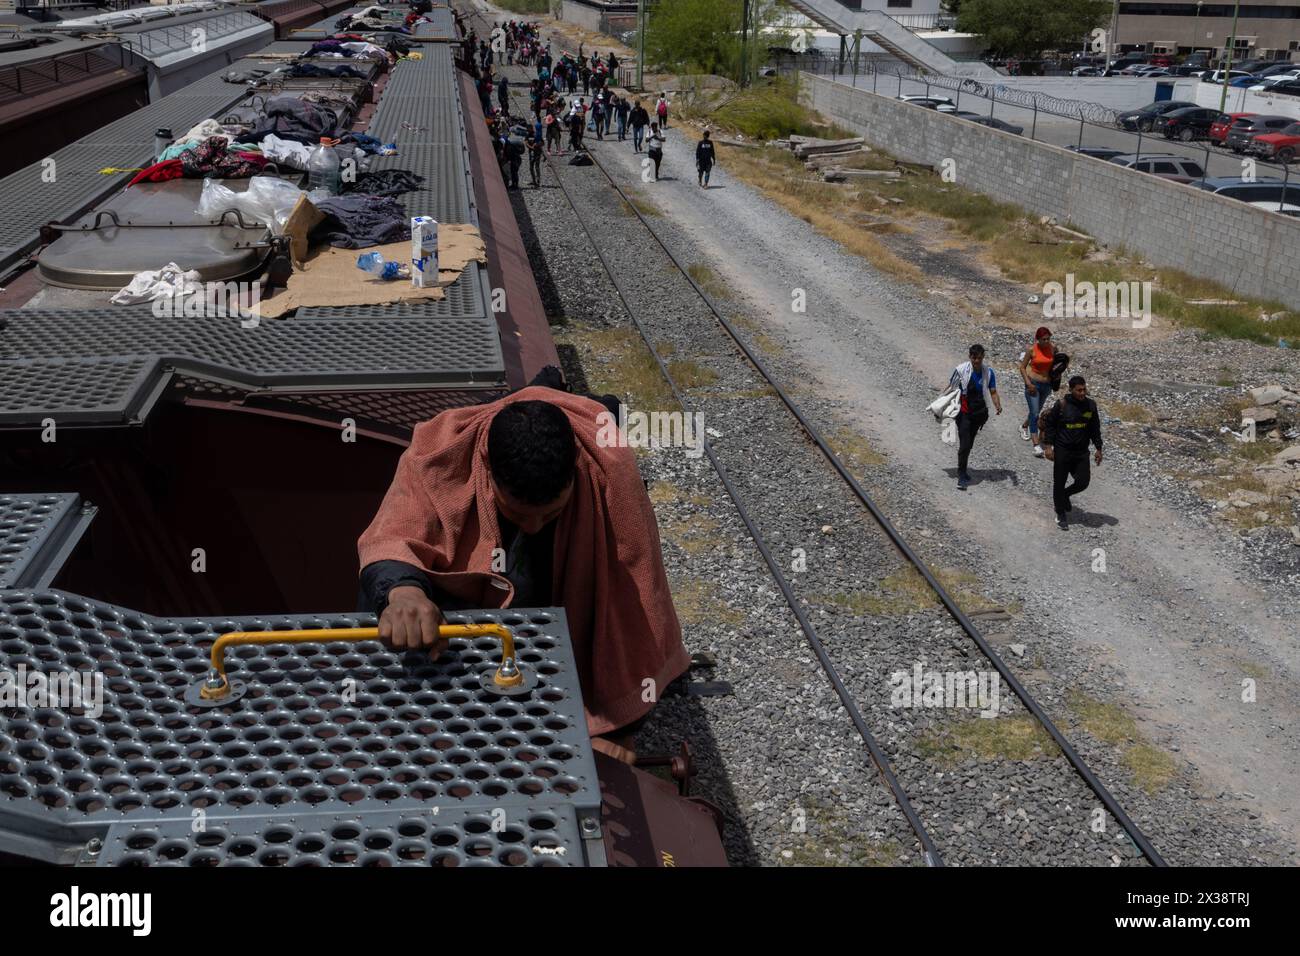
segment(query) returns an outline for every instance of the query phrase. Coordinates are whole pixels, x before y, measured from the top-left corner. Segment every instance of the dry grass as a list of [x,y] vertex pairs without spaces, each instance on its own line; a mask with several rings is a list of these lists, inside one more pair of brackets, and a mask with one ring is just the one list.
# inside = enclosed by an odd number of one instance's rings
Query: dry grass
[[651,353],[635,330],[624,328],[595,329],[570,323],[555,335],[557,342],[574,346],[582,357],[589,386],[595,394],[611,393],[625,397],[632,407],[650,408],[672,411],[679,408]]
[[679,619],[684,627],[696,627],[711,623],[720,623],[738,628],[747,619],[742,612],[725,604],[721,592],[714,583],[701,578],[682,576],[670,579],[670,589]]
[[688,389],[704,387],[713,384],[719,379],[716,372],[691,360],[675,360],[668,362],[669,374],[680,388]]
[[[845,592],[829,592],[816,595],[815,599],[834,605],[856,616],[899,616],[941,606],[941,601],[918,571],[910,566],[880,579],[879,585],[884,594],[871,594],[863,591]],[[966,571],[935,570],[935,575],[943,587],[967,614],[986,610],[1003,609],[1013,613],[1019,610],[1017,603],[1004,607],[989,601],[973,588],[980,580]]]
[[687,273],[712,299],[719,300],[731,298],[729,287],[716,274],[710,267],[704,264],[696,263],[687,267]]
[[846,427],[839,427],[825,437],[827,442],[838,457],[846,459],[860,468],[867,466],[878,466],[885,462],[884,456],[874,450],[866,439],[854,430]]
[[924,274],[915,265],[900,258],[866,228],[853,221],[864,210],[857,193],[849,187],[824,183],[805,170],[801,162],[787,151],[769,147],[761,150],[730,148],[723,145],[720,164],[732,175],[758,190],[792,214],[810,224],[820,234],[835,241],[848,251],[864,259],[880,270],[896,277],[920,284]]
[[692,555],[699,554],[716,546],[716,533],[720,526],[719,522],[703,514],[696,514],[685,518],[675,518],[660,522],[661,533],[666,540]]
[[1046,757],[1055,758],[1060,755],[1059,749],[1048,733],[1036,719],[1028,715],[986,718],[974,716],[959,720],[952,726],[922,736],[917,743],[922,756],[951,767],[968,759],[1026,761]]
[[699,507],[707,506],[711,501],[708,497],[697,492],[688,492],[671,482],[664,480],[655,480],[649,487],[648,492],[652,502],[656,505],[676,505],[684,502]]
[[1126,422],[1133,422],[1148,423],[1155,421],[1155,416],[1148,407],[1140,404],[1118,401],[1106,401],[1106,413]]
[[1076,691],[1067,695],[1067,703],[1077,717],[1083,729],[1098,740],[1119,748],[1124,762],[1132,775],[1134,783],[1152,795],[1168,784],[1176,774],[1176,765],[1172,756],[1150,744],[1138,730],[1135,720],[1118,706],[1102,702]]

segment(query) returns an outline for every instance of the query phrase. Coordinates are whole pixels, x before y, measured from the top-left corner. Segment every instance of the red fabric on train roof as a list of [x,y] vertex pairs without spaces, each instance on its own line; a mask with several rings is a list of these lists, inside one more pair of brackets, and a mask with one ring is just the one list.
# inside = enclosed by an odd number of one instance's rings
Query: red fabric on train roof
[[[445,411],[416,429],[377,514],[357,543],[361,567],[380,560],[400,560],[426,569],[437,588],[479,607],[508,607],[514,596],[509,580],[490,571],[494,549],[502,546],[487,454],[488,428],[498,409],[511,402],[542,399],[562,409],[570,419],[579,447],[573,496],[556,522],[552,597],[566,612],[591,734],[605,733],[644,716],[669,682],[684,672],[689,661],[667,583],[654,513],[631,448],[602,447],[597,443],[599,402],[535,385],[488,404]],[[654,680],[650,701],[643,700],[646,679]]]
[[132,178],[127,184],[127,188],[141,182],[163,182],[182,177],[183,173],[181,159],[170,159],[152,165],[143,169]]

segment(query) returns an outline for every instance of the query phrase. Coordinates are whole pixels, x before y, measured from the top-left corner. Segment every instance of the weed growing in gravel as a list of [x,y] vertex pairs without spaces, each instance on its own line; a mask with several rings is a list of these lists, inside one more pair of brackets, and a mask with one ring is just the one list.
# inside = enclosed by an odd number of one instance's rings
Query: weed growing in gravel
[[806,800],[802,807],[804,832],[791,834],[796,841],[790,848],[781,851],[777,862],[784,865],[803,866],[890,866],[904,865],[900,860],[904,849],[896,842],[891,840],[875,840],[863,835],[860,822],[841,809]]
[[696,627],[713,623],[720,623],[739,628],[746,620],[745,614],[725,603],[721,592],[714,583],[701,578],[670,576],[669,582],[675,608],[680,621],[684,626]]
[[1135,720],[1120,707],[1102,702],[1077,691],[1071,691],[1067,696],[1067,704],[1078,718],[1083,729],[1099,741],[1120,748],[1123,761],[1133,775],[1134,783],[1149,793],[1154,793],[1166,786],[1176,773],[1176,766],[1172,756],[1149,743],[1139,731]]
[[672,378],[681,388],[688,389],[703,387],[713,384],[718,381],[718,375],[713,370],[691,360],[675,360],[668,363],[669,374]]
[[687,267],[687,274],[714,300],[730,298],[730,291],[728,287],[709,266],[697,263]]
[[858,433],[847,427],[839,427],[828,435],[828,443],[837,456],[861,467],[882,465],[885,461],[885,457],[873,449],[868,441]]
[[648,490],[652,502],[656,505],[677,505],[683,502],[699,507],[703,507],[709,505],[709,498],[697,492],[687,492],[671,482],[664,480],[657,480],[652,482]]
[[660,529],[665,539],[693,556],[716,547],[716,533],[720,526],[718,522],[706,515],[695,514],[688,517],[671,519],[660,522]]
[[1031,715],[1022,715],[995,718],[957,717],[951,725],[921,735],[918,739],[918,749],[924,758],[950,766],[958,764],[968,759],[1025,761],[1046,757],[1060,757],[1059,749],[1041,724]]
[[572,344],[583,357],[589,387],[594,394],[610,393],[623,397],[633,406],[667,411],[680,410],[652,355],[636,331],[626,328],[612,328],[598,329],[574,324],[566,327],[562,334],[556,336],[557,344]]
[[1141,404],[1112,400],[1108,400],[1105,405],[1104,414],[1118,418],[1122,421],[1148,423],[1155,420],[1155,415],[1149,408]]

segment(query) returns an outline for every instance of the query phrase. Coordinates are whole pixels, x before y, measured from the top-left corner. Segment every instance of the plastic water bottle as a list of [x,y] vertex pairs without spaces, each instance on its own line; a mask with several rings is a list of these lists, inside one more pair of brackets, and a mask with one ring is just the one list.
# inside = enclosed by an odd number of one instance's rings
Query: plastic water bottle
[[385,261],[380,253],[374,251],[358,256],[357,267],[362,270],[373,274],[384,280],[389,281],[401,278],[409,278],[409,269],[404,264],[393,261]]
[[314,148],[309,156],[308,169],[308,179],[309,191],[321,189],[333,196],[339,195],[341,186],[340,163],[337,153],[322,139],[319,145]]

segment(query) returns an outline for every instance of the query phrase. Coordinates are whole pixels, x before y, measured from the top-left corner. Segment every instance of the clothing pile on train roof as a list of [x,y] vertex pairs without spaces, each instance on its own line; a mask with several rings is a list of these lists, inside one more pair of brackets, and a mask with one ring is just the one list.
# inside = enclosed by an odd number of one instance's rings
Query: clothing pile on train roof
[[165,159],[142,170],[128,183],[128,187],[140,182],[162,182],[183,177],[192,178],[247,178],[261,171],[269,160],[261,152],[233,149],[224,136],[213,136],[181,152],[177,158]]
[[304,57],[334,57],[385,60],[389,56],[388,51],[374,43],[363,41],[347,41],[333,37],[315,43],[304,55]]

